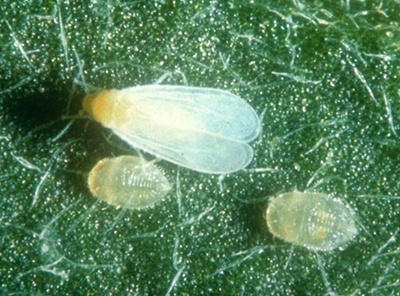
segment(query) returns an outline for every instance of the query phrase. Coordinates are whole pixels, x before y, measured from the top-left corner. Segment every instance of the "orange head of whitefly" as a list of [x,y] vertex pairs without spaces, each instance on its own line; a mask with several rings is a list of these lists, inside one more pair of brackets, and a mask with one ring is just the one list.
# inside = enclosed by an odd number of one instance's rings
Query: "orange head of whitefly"
[[97,93],[86,95],[83,100],[82,105],[83,110],[92,116],[97,122],[103,123],[109,119],[112,114],[113,107],[115,103],[113,96],[113,90],[104,90]]

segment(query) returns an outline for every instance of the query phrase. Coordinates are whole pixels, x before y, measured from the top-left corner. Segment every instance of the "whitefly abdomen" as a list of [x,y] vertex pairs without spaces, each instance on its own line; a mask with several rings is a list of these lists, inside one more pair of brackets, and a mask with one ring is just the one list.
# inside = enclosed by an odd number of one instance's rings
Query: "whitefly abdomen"
[[354,214],[350,209],[340,202],[323,193],[303,192],[294,192],[282,194],[273,199],[269,204],[266,216],[269,229],[273,235],[285,241],[301,246],[316,250],[331,250],[341,246],[357,235],[357,231]]
[[136,209],[148,207],[153,205],[167,195],[171,189],[171,185],[160,169],[152,163],[134,156],[121,156],[119,157],[102,159],[95,165],[89,174],[88,183],[90,189],[94,196],[112,205],[132,209]]
[[253,140],[259,135],[261,128],[259,117],[251,106],[241,98],[229,92],[217,89],[166,85],[147,85],[116,90],[106,90],[96,94],[86,96],[83,102],[83,108],[104,126],[109,128],[122,139],[132,146],[153,154],[161,158],[181,166],[201,172],[221,174],[233,172],[245,168],[253,158],[253,150],[248,143]]

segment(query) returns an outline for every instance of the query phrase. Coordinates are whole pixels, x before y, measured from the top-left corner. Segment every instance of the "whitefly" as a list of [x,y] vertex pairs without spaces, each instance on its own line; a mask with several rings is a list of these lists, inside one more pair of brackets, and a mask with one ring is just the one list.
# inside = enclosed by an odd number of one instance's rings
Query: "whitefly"
[[168,180],[164,175],[163,171],[151,162],[147,162],[143,158],[139,158],[134,156],[119,156],[121,157],[106,158],[99,161],[93,168],[89,174],[88,182],[89,188],[93,195],[113,206],[117,206],[129,209],[138,209],[152,206],[166,196],[171,191],[171,186]]
[[86,96],[83,101],[83,109],[93,116],[95,120],[111,130],[122,139],[135,148],[151,153],[162,159],[193,170],[206,173],[223,174],[237,171],[246,167],[251,161],[253,157],[253,149],[248,143],[253,140],[259,135],[261,128],[259,117],[251,106],[241,98],[227,91],[217,89],[166,85],[145,85],[117,90],[113,89]]
[[355,216],[352,210],[337,200],[333,199],[327,195],[322,193],[293,191],[295,192],[285,193],[276,197],[269,203],[266,214],[267,223],[270,231],[273,235],[287,242],[300,246],[315,250],[322,250],[326,251],[335,249],[342,246],[356,236],[358,231],[356,225]]

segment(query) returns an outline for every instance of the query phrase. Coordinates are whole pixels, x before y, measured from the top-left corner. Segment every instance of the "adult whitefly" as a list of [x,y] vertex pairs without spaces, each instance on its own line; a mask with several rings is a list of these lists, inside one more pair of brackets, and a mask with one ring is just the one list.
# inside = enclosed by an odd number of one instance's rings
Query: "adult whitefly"
[[248,143],[256,138],[261,130],[260,119],[252,107],[245,101],[239,97],[227,91],[209,88],[163,85],[146,85],[116,90],[106,90],[99,93],[86,96],[83,101],[83,109],[90,114],[105,127],[109,128],[122,139],[135,148],[151,153],[160,158],[190,169],[206,173],[223,174],[237,171],[246,167],[251,161],[253,157],[253,150]]

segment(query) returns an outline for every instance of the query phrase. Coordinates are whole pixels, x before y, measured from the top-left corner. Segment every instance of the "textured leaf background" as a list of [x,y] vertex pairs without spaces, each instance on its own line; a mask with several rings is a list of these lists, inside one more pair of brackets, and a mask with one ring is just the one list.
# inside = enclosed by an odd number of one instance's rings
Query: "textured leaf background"
[[[399,177],[400,149],[400,67],[400,1],[257,1],[236,0],[228,1],[21,1],[2,0],[0,11],[0,294],[27,295],[294,295],[399,295],[400,217]],[[164,76],[164,83],[227,89],[247,100],[263,118],[262,138],[254,142],[255,157],[249,168],[222,178],[187,170],[163,161],[158,163],[175,187],[170,195],[153,208],[140,211],[126,211],[112,207],[92,197],[86,185],[87,174],[97,161],[105,157],[136,153],[108,130],[88,119],[60,119],[64,115],[77,115],[84,94],[95,90],[153,83]],[[342,199],[354,209],[360,228],[359,235],[340,250],[318,253],[291,245],[273,237],[266,228],[264,214],[269,197],[295,189],[323,192]]]

